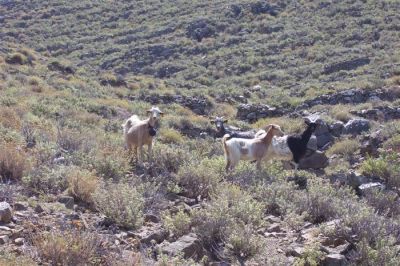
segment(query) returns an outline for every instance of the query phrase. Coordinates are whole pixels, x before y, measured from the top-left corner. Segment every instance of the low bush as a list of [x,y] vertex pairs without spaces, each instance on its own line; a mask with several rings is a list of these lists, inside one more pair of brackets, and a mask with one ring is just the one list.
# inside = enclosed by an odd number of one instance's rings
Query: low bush
[[43,194],[47,194],[49,193],[54,194],[58,194],[64,191],[68,188],[68,184],[66,176],[69,174],[70,168],[66,166],[51,167],[49,166],[41,166],[36,168],[28,175],[23,178],[23,183],[27,190],[34,193]]
[[10,64],[16,64],[23,65],[28,63],[29,61],[27,57],[24,54],[17,52],[11,54],[6,57],[5,61]]
[[98,188],[93,195],[93,199],[97,210],[118,225],[127,228],[136,228],[140,227],[143,221],[144,201],[143,195],[138,191],[136,187],[131,187],[130,185],[122,183],[114,184],[110,183]]
[[166,128],[164,128],[160,130],[160,138],[161,142],[170,144],[173,143],[179,143],[183,142],[183,136],[177,130]]
[[59,231],[53,230],[54,231],[40,233],[39,235],[33,236],[33,243],[36,248],[39,256],[42,260],[55,265],[96,265],[100,263],[103,255],[105,255],[101,245],[102,243],[101,239],[97,235],[90,233],[72,230]]
[[68,175],[67,179],[68,181],[68,193],[72,196],[77,200],[88,204],[92,204],[93,200],[92,195],[96,190],[99,184],[99,180],[97,176],[92,172],[85,170],[73,169]]
[[197,161],[189,162],[181,166],[178,171],[176,175],[176,181],[184,188],[184,192],[186,196],[194,198],[200,196],[203,198],[207,198],[212,190],[215,189],[218,184],[223,178],[224,166],[223,159],[220,157],[209,159],[204,159],[199,162]]
[[327,153],[328,155],[332,155],[336,154],[341,155],[348,159],[349,158],[351,157],[359,150],[360,146],[359,142],[355,139],[345,139],[334,143]]
[[192,223],[192,219],[190,215],[183,210],[179,210],[176,214],[166,213],[163,214],[162,218],[165,229],[166,227],[175,237],[179,237],[184,235],[190,232],[191,227]]
[[14,143],[10,143],[0,142],[0,178],[7,180],[19,180],[29,171],[31,166],[29,157],[27,153],[23,150],[21,146],[17,145]]
[[369,176],[379,177],[386,181],[386,185],[392,188],[400,188],[400,155],[394,151],[390,150],[382,152],[378,158],[374,158],[370,157],[363,161],[360,168],[363,173]]

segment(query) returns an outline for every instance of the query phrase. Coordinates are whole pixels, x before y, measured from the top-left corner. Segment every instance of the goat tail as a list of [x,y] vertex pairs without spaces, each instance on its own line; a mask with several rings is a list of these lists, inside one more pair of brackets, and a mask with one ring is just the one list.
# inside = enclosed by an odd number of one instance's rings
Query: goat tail
[[127,120],[123,125],[122,123],[123,132],[126,134],[132,125],[132,121],[131,120]]
[[224,152],[227,158],[229,158],[229,150],[227,146],[226,142],[230,137],[230,135],[229,134],[225,134],[222,139],[223,146],[224,148]]

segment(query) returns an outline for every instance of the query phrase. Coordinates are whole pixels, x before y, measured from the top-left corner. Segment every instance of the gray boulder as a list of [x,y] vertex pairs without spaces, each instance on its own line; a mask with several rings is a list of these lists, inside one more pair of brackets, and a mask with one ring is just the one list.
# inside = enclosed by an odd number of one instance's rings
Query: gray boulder
[[323,266],[344,266],[348,265],[348,262],[345,256],[340,254],[330,254],[326,256],[325,257],[322,263]]
[[12,209],[10,205],[6,202],[0,202],[0,222],[7,223],[9,223],[11,221],[12,217]]
[[330,133],[334,136],[336,137],[340,137],[341,133],[342,134],[344,127],[344,123],[340,121],[337,121],[335,122],[329,126]]
[[299,168],[302,169],[318,169],[325,168],[327,165],[328,167],[328,158],[325,154],[324,152],[319,151],[315,151],[310,155],[300,160],[299,164]]
[[74,198],[70,196],[67,196],[63,195],[58,198],[58,202],[59,202],[65,205],[65,207],[69,209],[73,209],[74,205]]
[[353,119],[349,121],[344,125],[344,133],[347,134],[357,135],[364,131],[368,131],[370,128],[370,124],[368,120],[366,119]]
[[147,227],[142,227],[139,232],[128,232],[128,236],[132,236],[138,239],[139,239],[140,243],[146,245],[150,245],[154,240],[157,244],[163,242],[168,236],[168,231],[161,227],[161,225],[155,225],[157,226]]
[[171,256],[175,256],[179,254],[183,254],[184,258],[201,258],[203,254],[203,250],[200,241],[197,236],[198,235],[196,235],[192,233],[187,235],[183,236],[176,241],[172,243],[164,243],[160,245],[161,252],[165,254],[167,254]]
[[363,184],[358,187],[359,192],[360,194],[365,196],[366,194],[370,193],[375,190],[384,190],[386,186],[381,183],[377,182],[371,182],[369,183]]

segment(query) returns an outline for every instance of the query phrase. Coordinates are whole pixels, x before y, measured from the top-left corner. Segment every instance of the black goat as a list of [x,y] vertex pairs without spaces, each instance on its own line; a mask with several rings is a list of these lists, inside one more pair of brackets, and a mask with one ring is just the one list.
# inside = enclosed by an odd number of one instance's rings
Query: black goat
[[245,131],[241,131],[237,128],[228,125],[224,125],[228,122],[228,120],[217,116],[214,120],[210,120],[212,124],[215,124],[216,128],[215,138],[219,138],[225,136],[223,135],[228,134],[231,136],[228,138],[240,138],[251,139],[255,137],[256,131],[254,130]]
[[307,149],[307,145],[309,141],[311,136],[316,129],[318,125],[318,124],[314,122],[310,122],[306,121],[307,127],[303,133],[301,134],[289,135],[287,138],[287,144],[293,156],[293,160],[295,164],[295,170],[297,170],[300,159],[301,159],[305,156]]

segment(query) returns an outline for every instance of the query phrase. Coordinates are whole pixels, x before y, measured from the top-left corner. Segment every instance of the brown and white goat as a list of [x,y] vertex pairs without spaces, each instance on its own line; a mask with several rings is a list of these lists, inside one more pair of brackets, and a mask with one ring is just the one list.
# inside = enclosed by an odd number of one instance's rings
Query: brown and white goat
[[230,138],[229,134],[225,135],[222,140],[223,143],[226,161],[225,171],[233,170],[240,160],[245,160],[256,161],[257,169],[261,169],[261,161],[267,154],[268,149],[274,136],[280,136],[284,135],[279,125],[271,125],[267,132],[253,139],[234,138]]
[[[148,158],[151,163],[152,157],[152,146],[153,138],[157,132],[154,128],[159,116],[165,114],[157,107],[153,106],[150,110],[146,111],[151,115],[146,119],[141,121],[137,115],[133,115],[122,125],[125,142],[126,146],[130,152],[133,150],[137,161],[143,161],[144,157],[143,152],[143,145],[148,145]],[[140,159],[138,156],[138,148],[140,151]]]

